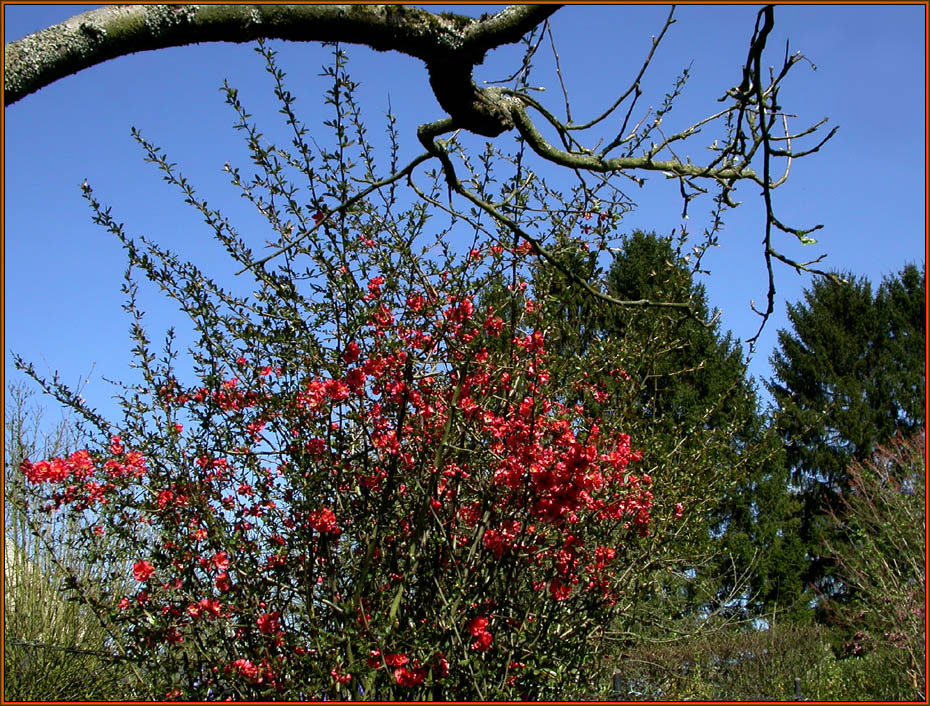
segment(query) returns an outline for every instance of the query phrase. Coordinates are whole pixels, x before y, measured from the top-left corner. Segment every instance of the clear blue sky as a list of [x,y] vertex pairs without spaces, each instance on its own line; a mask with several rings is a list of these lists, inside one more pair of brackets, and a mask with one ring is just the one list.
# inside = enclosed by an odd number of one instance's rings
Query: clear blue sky
[[[164,183],[129,136],[131,125],[162,147],[212,205],[223,205],[247,235],[250,216],[221,169],[227,160],[249,167],[219,87],[227,77],[268,133],[278,128],[270,82],[252,45],[210,44],[126,56],[56,82],[5,110],[5,372],[8,381],[22,379],[12,368],[10,350],[32,360],[42,375],[58,371],[64,381],[75,385],[91,374],[83,394],[95,407],[115,418],[114,388],[102,379],[132,379],[128,319],[121,308],[124,259],[116,239],[93,224],[79,188],[85,177],[131,235],[145,234],[225,278],[231,270],[196,214]],[[826,267],[864,275],[876,282],[910,262],[924,262],[926,230],[926,6],[778,6],[765,63],[779,63],[786,39],[817,65],[798,64],[782,90],[782,105],[798,115],[795,127],[827,116],[841,131],[819,154],[795,162],[789,182],[775,193],[776,207],[785,221],[801,226],[823,223],[818,245],[803,248],[781,236],[776,246],[799,260],[827,252]],[[682,6],[647,76],[640,107],[657,106],[682,69],[692,63],[692,78],[665,124],[673,129],[718,110],[716,99],[739,80],[758,6]],[[570,6],[558,11],[551,22],[576,117],[592,116],[630,83],[668,11],[664,6]],[[742,340],[754,335],[758,324],[748,302],[764,302],[763,205],[755,190],[743,186],[737,194],[744,206],[728,214],[720,245],[705,260],[713,274],[706,280],[711,303],[723,310],[722,324]],[[399,118],[403,156],[417,155],[416,124],[441,117],[421,63],[408,57],[349,46],[350,70],[360,89],[371,136],[380,135],[389,97]],[[275,43],[304,117],[314,127],[327,118],[321,98],[324,85],[317,76],[328,55],[320,45]],[[680,202],[659,176],[635,194],[641,208],[625,220],[624,231],[640,228],[665,233],[680,225]],[[777,329],[786,325],[785,302],[797,301],[810,277],[777,265],[778,308],[760,342],[750,370],[757,377],[767,377]],[[4,5],[4,41],[16,39],[92,7]],[[173,305],[156,295],[144,298],[151,337],[157,348],[165,328],[180,319]],[[478,80],[502,78],[517,68],[515,48],[497,50],[475,74]],[[562,105],[556,77],[542,69],[535,80],[549,89],[542,97],[556,110]],[[690,231],[700,233],[710,204],[693,206]],[[493,8],[462,6],[463,14],[476,14]],[[540,50],[540,69],[549,65]]]

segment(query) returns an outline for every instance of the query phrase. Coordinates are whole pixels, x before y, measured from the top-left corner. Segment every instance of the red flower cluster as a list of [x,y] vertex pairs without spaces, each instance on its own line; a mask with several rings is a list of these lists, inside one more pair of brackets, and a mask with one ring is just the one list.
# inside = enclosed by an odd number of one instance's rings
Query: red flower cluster
[[416,667],[410,668],[402,666],[395,669],[393,673],[395,679],[398,684],[405,687],[414,687],[422,684],[425,680],[428,670],[423,667]]
[[261,633],[269,635],[277,633],[280,629],[280,619],[281,615],[279,611],[276,611],[272,613],[263,613],[258,617],[256,622]]
[[337,519],[333,511],[329,508],[324,508],[311,512],[308,516],[308,522],[311,527],[322,534],[340,535],[341,531],[337,523]]
[[59,483],[69,480],[80,481],[94,474],[94,465],[88,451],[82,450],[72,454],[67,458],[57,458],[50,460],[45,460],[32,464],[28,459],[23,462],[21,467],[27,480],[32,483]]
[[198,603],[192,603],[187,608],[188,614],[193,618],[198,618],[202,615],[220,617],[222,613],[222,605],[215,599],[202,598]]
[[489,622],[488,618],[484,616],[478,616],[467,623],[466,629],[472,636],[476,638],[472,645],[472,649],[480,651],[485,651],[489,649],[493,640],[493,636],[487,629]]

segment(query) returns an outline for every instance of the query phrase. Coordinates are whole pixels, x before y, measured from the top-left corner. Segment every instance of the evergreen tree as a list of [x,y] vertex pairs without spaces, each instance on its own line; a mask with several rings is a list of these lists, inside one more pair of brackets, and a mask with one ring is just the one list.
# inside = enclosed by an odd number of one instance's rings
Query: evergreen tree
[[804,300],[787,308],[792,330],[779,330],[779,346],[771,358],[775,376],[767,385],[777,404],[777,422],[792,472],[792,480],[802,502],[800,535],[810,559],[804,579],[828,595],[843,590],[834,580],[831,561],[822,554],[821,545],[826,540],[835,545],[837,538],[829,535],[828,513],[841,513],[840,497],[849,489],[849,464],[868,462],[877,445],[889,442],[899,432],[910,433],[924,424],[926,387],[925,350],[926,329],[925,272],[910,264],[895,276],[886,279],[875,293],[868,279],[845,274],[847,285],[820,278],[804,294]]

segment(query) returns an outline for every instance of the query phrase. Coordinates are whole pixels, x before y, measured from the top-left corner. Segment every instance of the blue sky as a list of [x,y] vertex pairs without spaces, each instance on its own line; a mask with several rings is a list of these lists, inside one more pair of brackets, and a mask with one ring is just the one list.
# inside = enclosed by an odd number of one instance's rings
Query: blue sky
[[[23,378],[12,369],[11,350],[34,362],[41,375],[59,372],[64,382],[84,385],[84,397],[113,418],[115,389],[104,380],[130,380],[131,347],[120,288],[125,262],[117,240],[93,224],[79,188],[85,177],[131,235],[144,234],[190,258],[222,279],[233,272],[197,216],[143,159],[129,133],[132,125],[165,150],[211,205],[222,205],[247,234],[250,216],[221,168],[227,160],[249,166],[220,87],[227,78],[267,132],[278,126],[269,79],[252,45],[209,44],[126,56],[56,82],[5,110],[5,227],[4,354],[7,382]],[[805,260],[827,252],[825,267],[864,275],[877,282],[910,262],[924,262],[926,227],[926,6],[838,6],[787,5],[778,7],[765,64],[779,63],[786,39],[816,65],[797,64],[782,89],[782,105],[798,116],[794,126],[808,125],[827,115],[840,132],[819,154],[795,162],[789,182],[775,193],[775,205],[784,220],[801,227],[823,222],[818,244],[804,248],[782,236],[776,246],[790,256]],[[646,77],[640,108],[658,105],[680,71],[690,64],[692,78],[665,124],[681,127],[720,109],[716,99],[738,82],[758,6],[682,6]],[[630,83],[669,11],[663,6],[570,6],[557,11],[551,23],[576,117],[593,116]],[[763,204],[755,190],[743,186],[737,193],[744,205],[727,215],[720,242],[704,262],[713,272],[706,282],[711,304],[723,310],[722,324],[742,340],[754,335],[758,322],[748,303],[764,301],[767,286],[762,252]],[[416,124],[443,116],[429,90],[423,65],[409,57],[348,46],[352,78],[362,83],[359,94],[371,135],[379,135],[390,98],[401,132],[403,158],[417,155]],[[319,68],[328,62],[328,50],[319,45],[274,43],[303,117],[314,127],[326,119]],[[680,201],[659,176],[634,194],[640,208],[624,220],[623,232],[639,228],[665,233],[681,226]],[[777,310],[759,342],[750,370],[757,378],[770,376],[768,361],[779,327],[785,327],[784,303],[796,301],[811,277],[776,265]],[[4,5],[4,38],[7,42],[69,17],[92,6]],[[154,343],[179,317],[173,305],[155,295],[144,299]],[[516,48],[496,50],[476,73],[477,80],[502,78],[518,67]],[[541,49],[536,82],[550,89],[541,98],[556,110],[562,105],[558,83]],[[693,205],[689,230],[700,233],[710,204]],[[462,6],[463,14],[479,14],[492,8]]]

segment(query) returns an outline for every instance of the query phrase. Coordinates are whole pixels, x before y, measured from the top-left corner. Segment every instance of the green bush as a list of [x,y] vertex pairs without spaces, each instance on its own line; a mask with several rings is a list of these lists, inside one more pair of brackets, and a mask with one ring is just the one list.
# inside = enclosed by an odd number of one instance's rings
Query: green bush
[[861,656],[852,656],[840,659],[829,653],[809,672],[803,695],[810,700],[826,701],[923,701],[917,697],[917,690],[923,687],[914,683],[908,675],[897,667],[894,651],[888,648],[880,648]]
[[703,700],[760,701],[788,701],[797,699],[795,680],[799,680],[802,699],[820,701],[915,700],[915,687],[908,675],[896,667],[892,650],[881,648],[859,657],[837,658],[831,644],[831,635],[825,627],[790,625],[762,631],[726,631],[713,634],[699,640],[652,646],[642,645],[629,649],[619,657],[615,698],[634,701],[698,701]]
[[843,633],[842,653],[864,657],[855,679],[860,681],[873,672],[866,665],[876,664],[875,674],[866,691],[871,698],[925,700],[926,664],[926,576],[925,572],[926,542],[926,444],[925,431],[909,437],[898,436],[888,444],[877,448],[872,458],[864,463],[854,463],[848,468],[849,488],[832,520],[843,541],[830,544],[827,549],[836,562],[836,573],[847,589],[848,598],[827,603],[834,622]]

